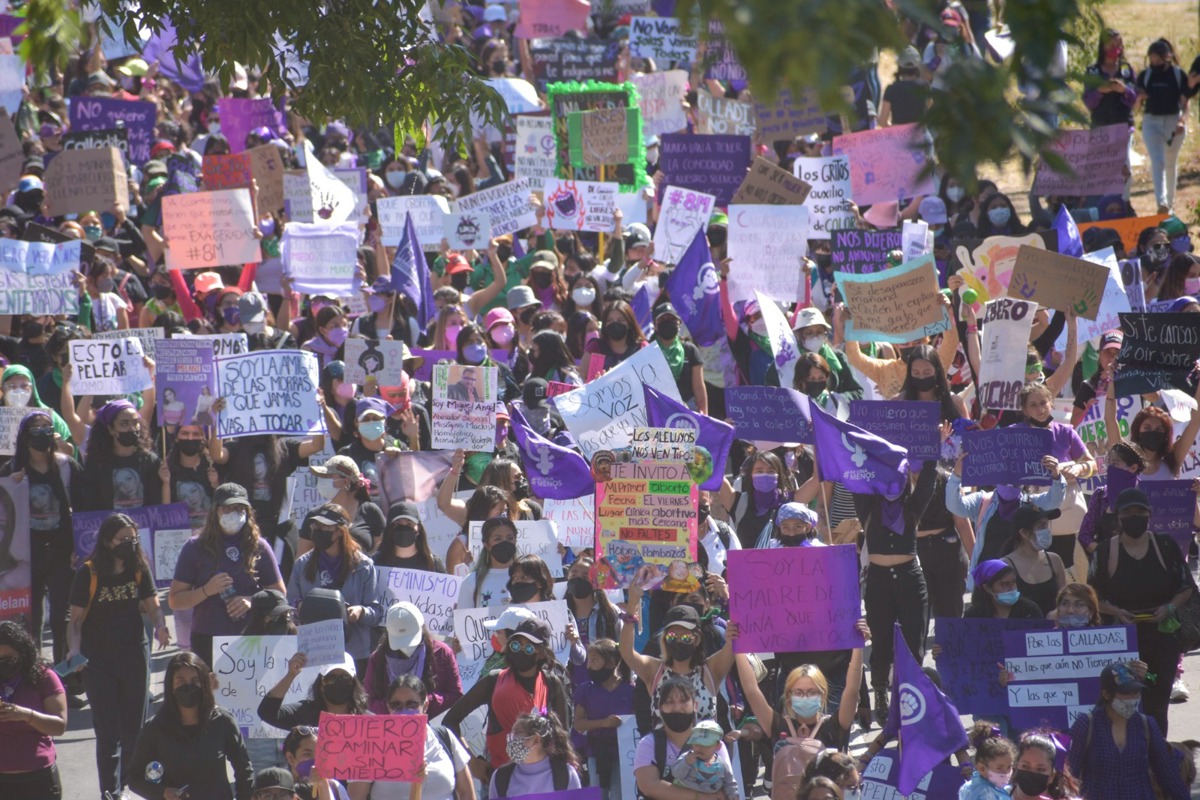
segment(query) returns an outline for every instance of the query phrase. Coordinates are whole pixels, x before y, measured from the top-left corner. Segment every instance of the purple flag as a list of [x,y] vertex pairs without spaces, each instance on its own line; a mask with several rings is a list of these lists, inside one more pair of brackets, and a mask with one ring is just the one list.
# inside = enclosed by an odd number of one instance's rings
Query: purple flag
[[595,485],[589,465],[582,454],[560,446],[536,433],[530,426],[519,409],[514,407],[511,414],[511,426],[524,462],[531,489],[537,496],[546,499],[574,499],[595,492]]
[[651,309],[650,284],[648,283],[642,286],[632,299],[631,306],[633,310],[637,321],[640,327],[645,331],[649,330],[652,322]]
[[1079,231],[1073,218],[1065,206],[1060,206],[1055,221],[1054,228],[1057,234],[1059,253],[1078,258],[1084,255],[1083,247]]
[[519,260],[525,257],[526,252],[521,243],[521,239],[518,235],[513,235],[512,240],[512,257]]
[[814,435],[816,460],[822,476],[832,479],[837,476],[847,490],[853,493],[882,495],[886,497],[896,497],[905,489],[907,483],[908,461],[907,451],[850,423],[842,421],[826,413],[816,403],[808,403]]
[[719,276],[714,266],[704,230],[700,229],[670,276],[666,287],[673,303],[696,344],[700,346],[712,346],[725,334],[720,305]]
[[967,738],[958,711],[950,701],[932,682],[915,659],[903,637],[900,625],[894,625],[894,678],[891,701],[892,714],[899,714],[899,735],[900,747],[898,789],[901,795],[909,795],[927,774],[951,755],[967,747]]
[[713,474],[699,487],[704,490],[717,491],[722,486],[728,454],[735,436],[735,429],[726,423],[692,411],[685,405],[647,385],[643,385],[648,426],[663,428],[691,428],[697,431],[697,444],[709,450],[713,463]]
[[142,57],[148,63],[159,62],[159,72],[191,92],[201,92],[207,80],[198,54],[193,52],[185,62],[180,62],[173,50],[177,44],[177,36],[174,24],[167,22],[159,32],[152,35],[143,48]]
[[391,271],[391,280],[393,288],[413,300],[418,309],[418,322],[423,330],[435,316],[435,307],[428,266],[420,244],[417,239],[411,214],[407,214],[404,232],[397,248]]

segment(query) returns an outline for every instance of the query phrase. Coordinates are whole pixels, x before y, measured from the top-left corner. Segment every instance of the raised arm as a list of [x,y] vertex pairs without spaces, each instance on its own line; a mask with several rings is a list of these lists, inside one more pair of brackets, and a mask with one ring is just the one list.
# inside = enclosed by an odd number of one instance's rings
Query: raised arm
[[1078,359],[1078,343],[1077,314],[1073,309],[1067,312],[1067,347],[1062,362],[1051,376],[1045,379],[1045,386],[1051,392],[1053,397],[1057,397],[1068,384],[1071,379],[1074,367]]
[[[627,663],[635,674],[648,686],[652,685],[655,677],[663,662],[657,658],[637,653],[634,648],[635,630],[635,625],[627,624],[621,630],[619,642],[619,650],[623,660]],[[642,606],[643,589],[640,584],[635,582],[629,589],[628,601],[627,605],[631,610],[631,614],[640,621],[640,610]]]

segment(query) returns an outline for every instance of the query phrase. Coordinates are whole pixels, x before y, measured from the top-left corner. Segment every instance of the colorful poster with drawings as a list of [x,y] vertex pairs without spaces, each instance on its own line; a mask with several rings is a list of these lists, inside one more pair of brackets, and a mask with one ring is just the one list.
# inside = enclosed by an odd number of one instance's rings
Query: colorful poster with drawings
[[580,231],[611,232],[616,229],[614,215],[619,188],[617,183],[609,183],[547,179],[544,185],[544,203],[548,225],[551,229]]

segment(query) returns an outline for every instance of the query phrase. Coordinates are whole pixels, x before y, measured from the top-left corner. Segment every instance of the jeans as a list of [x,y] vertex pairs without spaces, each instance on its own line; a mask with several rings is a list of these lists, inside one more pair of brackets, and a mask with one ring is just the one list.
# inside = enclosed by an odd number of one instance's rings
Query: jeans
[[1145,114],[1143,120],[1143,137],[1150,161],[1155,195],[1158,206],[1172,210],[1175,196],[1178,167],[1178,157],[1187,131],[1177,134],[1175,130],[1181,119],[1177,114],[1163,115],[1155,115]]
[[952,528],[942,533],[919,537],[917,541],[918,554],[922,570],[927,579],[930,610],[933,617],[961,618],[964,610],[964,597],[968,559],[956,530]]
[[54,664],[63,661],[68,651],[67,630],[69,611],[68,601],[74,573],[70,563],[71,552],[55,547],[50,541],[35,539],[31,543],[31,630],[35,642],[40,647],[45,619],[45,600],[49,598],[50,622],[53,644],[52,650]]
[[96,742],[96,762],[101,794],[107,791],[115,795],[129,780],[128,769],[132,763],[134,750],[145,716],[149,691],[149,671],[145,650],[141,648],[110,646],[90,660],[82,674],[92,710]]
[[872,688],[887,690],[890,685],[890,674],[894,661],[893,625],[899,621],[905,642],[918,662],[923,661],[925,640],[928,624],[928,595],[924,574],[916,559],[893,567],[885,567],[873,564],[867,566],[865,593],[866,620],[871,631],[870,667]]
[[27,798],[41,800],[59,800],[62,796],[62,787],[56,763],[46,767],[33,771],[14,773],[0,773],[0,797],[9,798]]

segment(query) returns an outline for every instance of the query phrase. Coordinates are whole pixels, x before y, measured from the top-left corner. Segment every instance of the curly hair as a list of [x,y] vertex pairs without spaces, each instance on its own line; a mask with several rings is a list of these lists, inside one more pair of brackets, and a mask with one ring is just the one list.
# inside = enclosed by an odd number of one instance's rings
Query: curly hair
[[[258,558],[258,546],[262,536],[252,507],[246,507],[247,519],[241,531],[241,539],[239,543],[240,555],[240,562],[246,574],[254,573]],[[224,533],[218,521],[220,506],[214,503],[210,507],[198,539],[201,547],[215,557],[220,558],[222,553]]]
[[[1152,406],[1146,406],[1135,416],[1130,426],[1130,439],[1145,453],[1159,457],[1173,473],[1178,473],[1179,465],[1174,453],[1174,424],[1169,414],[1163,409]],[[1142,424],[1149,419],[1156,419],[1163,425],[1165,433],[1164,440],[1156,452],[1149,450],[1142,442]]]
[[1002,735],[998,726],[989,721],[981,720],[976,722],[968,732],[968,738],[971,744],[975,748],[974,761],[975,765],[984,764],[994,759],[1006,755],[1015,760],[1017,751],[1012,741]]
[[40,684],[50,666],[49,662],[40,657],[38,648],[24,626],[13,621],[0,622],[0,646],[10,646],[17,654],[17,672],[22,682],[29,686],[36,686]]

